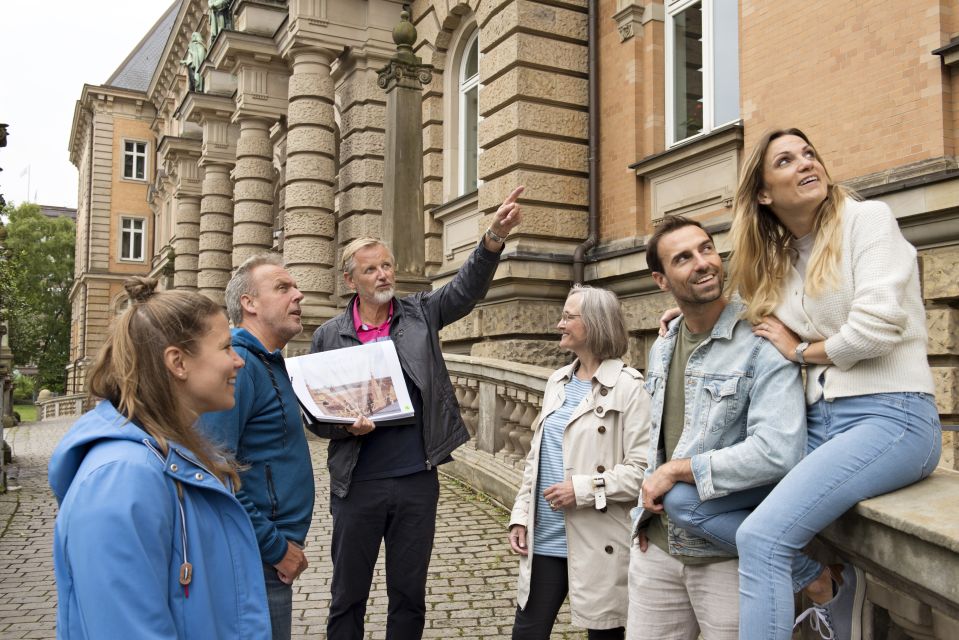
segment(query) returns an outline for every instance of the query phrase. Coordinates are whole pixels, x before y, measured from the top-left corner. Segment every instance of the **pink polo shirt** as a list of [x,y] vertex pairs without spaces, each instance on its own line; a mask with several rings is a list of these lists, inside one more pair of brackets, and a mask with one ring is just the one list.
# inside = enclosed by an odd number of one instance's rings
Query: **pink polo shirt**
[[353,323],[359,340],[363,344],[389,338],[390,330],[390,326],[393,314],[393,301],[391,300],[387,319],[383,324],[376,326],[370,326],[363,323],[359,311],[359,299],[358,297],[353,307]]

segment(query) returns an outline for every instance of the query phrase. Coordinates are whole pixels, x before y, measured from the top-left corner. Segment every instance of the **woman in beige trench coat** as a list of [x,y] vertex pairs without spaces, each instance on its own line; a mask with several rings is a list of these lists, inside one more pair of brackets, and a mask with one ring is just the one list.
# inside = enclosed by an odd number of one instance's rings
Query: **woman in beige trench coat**
[[509,521],[509,540],[512,550],[520,555],[516,616],[512,636],[514,640],[548,639],[559,609],[568,593],[573,624],[587,628],[589,640],[623,639],[628,607],[627,577],[630,540],[629,508],[637,501],[646,464],[649,432],[649,396],[643,387],[641,374],[620,360],[627,348],[627,335],[619,302],[612,292],[578,285],[569,292],[559,324],[560,345],[577,356],[573,363],[556,371],[547,382],[541,413],[533,425],[534,434],[521,485]]

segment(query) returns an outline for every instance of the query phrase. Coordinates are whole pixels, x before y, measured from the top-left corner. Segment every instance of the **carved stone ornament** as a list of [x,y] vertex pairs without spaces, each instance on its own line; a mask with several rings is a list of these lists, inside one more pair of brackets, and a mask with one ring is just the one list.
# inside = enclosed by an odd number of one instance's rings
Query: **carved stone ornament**
[[617,23],[617,27],[622,43],[635,36],[637,25],[642,24],[642,20],[645,8],[639,2],[632,0],[620,0],[620,9],[611,18]]
[[429,84],[432,80],[432,74],[433,66],[418,64],[412,65],[396,60],[390,60],[386,65],[378,71],[377,85],[382,89],[388,89],[394,86],[399,86],[416,89],[421,89],[423,85]]
[[410,14],[405,10],[400,13],[400,21],[393,31],[393,39],[397,46],[397,52],[384,67],[378,70],[378,86],[388,91],[397,86],[415,89],[421,89],[423,85],[431,83],[433,66],[426,64],[422,64],[421,59],[412,52],[412,47],[416,40],[417,33],[415,28],[410,21]]

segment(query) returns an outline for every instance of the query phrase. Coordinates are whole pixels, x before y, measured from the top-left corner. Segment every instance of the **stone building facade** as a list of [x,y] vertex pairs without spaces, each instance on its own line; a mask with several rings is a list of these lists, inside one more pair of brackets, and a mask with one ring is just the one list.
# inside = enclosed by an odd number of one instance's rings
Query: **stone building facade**
[[[510,239],[490,293],[471,315],[443,333],[448,352],[551,367],[564,361],[553,332],[568,286],[581,271],[584,281],[613,289],[623,298],[631,334],[630,360],[641,369],[666,297],[658,292],[645,266],[645,242],[659,218],[679,213],[699,218],[726,241],[739,163],[755,139],[769,126],[800,126],[816,142],[835,178],[891,205],[909,238],[919,249],[939,407],[947,427],[959,421],[959,287],[954,276],[959,253],[959,168],[956,164],[959,13],[950,2],[916,0],[904,20],[901,4],[878,0],[852,4],[813,0],[797,13],[791,3],[723,0],[416,0],[408,5],[418,35],[413,50],[433,71],[422,93],[423,278],[434,287],[450,279],[485,229],[491,213],[516,184],[524,184],[524,223]],[[395,159],[386,158],[387,95],[377,84],[377,72],[396,51],[391,34],[405,5],[400,0],[235,0],[214,38],[206,1],[178,0],[108,83],[84,87],[71,136],[71,155],[81,172],[73,376],[78,385],[113,312],[120,279],[129,272],[161,275],[170,287],[195,289],[220,302],[231,269],[254,251],[279,250],[304,292],[304,323],[313,328],[338,312],[347,298],[336,266],[342,246],[360,235],[384,236],[395,245],[411,242],[383,219],[384,185],[396,171]],[[122,259],[122,236],[137,215],[143,219],[141,260]],[[124,178],[127,142],[146,142],[145,177]],[[195,32],[206,49],[192,85],[184,61]],[[944,465],[955,464],[954,431],[948,430]],[[138,82],[119,86],[132,67],[139,68]],[[294,353],[306,347],[309,330],[289,347]],[[595,117],[590,153],[590,89]]]

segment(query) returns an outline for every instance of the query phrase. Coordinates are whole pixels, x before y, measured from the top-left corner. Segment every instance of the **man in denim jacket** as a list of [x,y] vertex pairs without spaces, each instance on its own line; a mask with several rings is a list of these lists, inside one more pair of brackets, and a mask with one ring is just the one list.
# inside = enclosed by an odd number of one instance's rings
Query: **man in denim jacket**
[[672,293],[683,315],[671,322],[667,334],[657,340],[650,351],[645,385],[652,396],[649,464],[635,518],[629,582],[628,638],[687,639],[702,635],[707,640],[738,638],[738,579],[734,531],[750,511],[799,460],[805,448],[805,407],[799,367],[782,357],[772,344],[754,335],[751,326],[739,317],[744,306],[736,298],[728,302],[723,296],[723,265],[712,238],[699,223],[674,215],[658,226],[647,246],[647,261],[659,288]]

